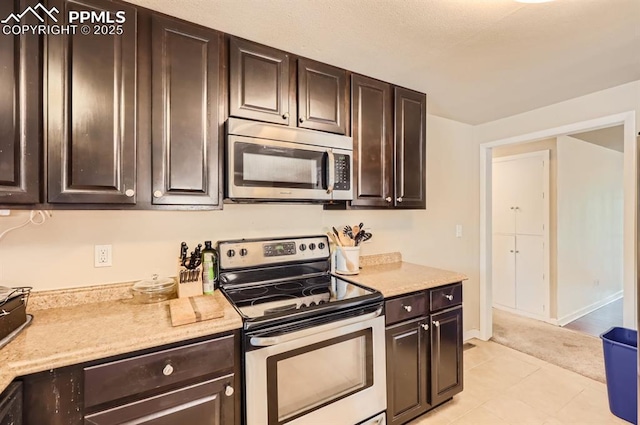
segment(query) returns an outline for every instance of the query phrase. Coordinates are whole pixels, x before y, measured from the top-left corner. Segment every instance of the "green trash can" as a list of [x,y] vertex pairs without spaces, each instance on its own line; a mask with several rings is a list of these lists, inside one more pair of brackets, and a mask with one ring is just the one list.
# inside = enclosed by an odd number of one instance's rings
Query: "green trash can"
[[637,404],[638,399],[637,392],[638,379],[637,368],[637,331],[621,327],[614,327],[602,334],[605,369],[610,410],[616,416],[637,425]]

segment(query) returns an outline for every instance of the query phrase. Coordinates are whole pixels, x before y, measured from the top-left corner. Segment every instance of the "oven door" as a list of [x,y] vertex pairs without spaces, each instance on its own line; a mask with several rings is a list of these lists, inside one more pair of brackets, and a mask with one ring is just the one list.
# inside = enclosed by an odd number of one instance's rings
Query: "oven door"
[[361,315],[275,336],[255,334],[247,336],[245,360],[246,374],[246,423],[251,425],[312,424],[353,425],[386,410],[386,389],[384,319],[381,306],[374,311]]
[[351,152],[334,148],[285,142],[249,137],[229,135],[227,149],[228,174],[227,179],[227,196],[232,199],[283,200],[315,200],[322,201],[336,199],[352,199],[351,180],[352,176],[351,165]]

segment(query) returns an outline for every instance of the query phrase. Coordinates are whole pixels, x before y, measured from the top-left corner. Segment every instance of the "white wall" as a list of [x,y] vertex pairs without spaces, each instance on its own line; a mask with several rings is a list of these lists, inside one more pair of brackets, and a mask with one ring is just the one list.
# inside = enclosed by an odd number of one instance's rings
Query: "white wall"
[[557,191],[558,195],[557,260],[557,305],[558,319],[562,323],[564,318],[586,310],[590,307],[621,292],[623,287],[623,153],[609,149],[566,136],[560,136],[557,142],[558,166]]
[[[407,261],[458,271],[469,275],[470,279],[464,286],[465,330],[478,328],[478,214],[476,177],[478,173],[478,155],[476,149],[468,149],[472,139],[472,126],[429,115],[427,121],[427,210],[409,211],[325,211],[318,205],[269,205],[255,204],[225,205],[223,211],[188,212],[184,211],[55,211],[52,219],[40,227],[31,226],[9,233],[0,243],[0,282],[33,286],[37,290],[73,287],[105,283],[131,281],[147,277],[154,273],[174,276],[180,242],[184,240],[192,246],[199,241],[244,237],[313,234],[321,233],[330,227],[365,222],[375,236],[361,248],[364,255],[401,250]],[[94,244],[113,244],[113,266],[109,268],[93,268]],[[27,212],[15,212],[11,217],[0,217],[0,231],[24,220]],[[455,224],[463,224],[463,238],[455,238]]]

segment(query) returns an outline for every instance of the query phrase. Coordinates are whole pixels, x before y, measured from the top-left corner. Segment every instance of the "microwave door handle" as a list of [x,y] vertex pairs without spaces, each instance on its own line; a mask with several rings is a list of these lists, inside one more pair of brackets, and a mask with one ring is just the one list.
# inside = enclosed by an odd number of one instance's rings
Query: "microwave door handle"
[[255,347],[267,347],[291,341],[346,326],[353,324],[362,322],[376,318],[382,314],[382,307],[373,312],[352,318],[310,328],[298,331],[287,333],[273,337],[251,337],[250,340],[251,345]]
[[328,162],[327,167],[328,171],[328,175],[327,194],[331,194],[333,192],[335,183],[335,154],[330,150],[326,151],[328,158]]

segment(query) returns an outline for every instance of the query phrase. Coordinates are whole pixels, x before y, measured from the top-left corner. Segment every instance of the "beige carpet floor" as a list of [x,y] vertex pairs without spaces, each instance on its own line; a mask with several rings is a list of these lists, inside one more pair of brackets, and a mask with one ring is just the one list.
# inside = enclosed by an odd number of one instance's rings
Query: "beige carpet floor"
[[599,338],[584,334],[536,320],[522,317],[497,309],[493,309],[493,341],[543,360],[601,382],[605,382],[604,364],[602,342]]

